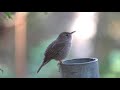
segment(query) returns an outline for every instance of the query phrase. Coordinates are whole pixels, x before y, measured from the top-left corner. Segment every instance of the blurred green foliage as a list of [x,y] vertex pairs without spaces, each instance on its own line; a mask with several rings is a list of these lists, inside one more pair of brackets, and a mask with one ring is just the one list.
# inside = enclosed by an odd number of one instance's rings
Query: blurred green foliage
[[101,65],[101,68],[100,68],[102,72],[101,71],[101,76],[104,78],[119,78],[120,76],[120,50],[112,50],[107,57],[106,60],[103,61]]
[[7,18],[12,19],[12,12],[0,12],[0,15],[3,17]]
[[[13,12],[0,12],[1,15],[6,18],[12,19]],[[46,15],[50,13],[51,12],[43,12],[44,15]],[[42,12],[41,11],[41,13],[42,13]]]
[[2,65],[1,68],[3,70],[3,74],[0,70],[0,78],[10,78],[15,77],[15,73],[13,73],[13,70],[4,65]]
[[12,13],[10,12],[4,12],[5,16],[9,18],[10,20],[12,17]]

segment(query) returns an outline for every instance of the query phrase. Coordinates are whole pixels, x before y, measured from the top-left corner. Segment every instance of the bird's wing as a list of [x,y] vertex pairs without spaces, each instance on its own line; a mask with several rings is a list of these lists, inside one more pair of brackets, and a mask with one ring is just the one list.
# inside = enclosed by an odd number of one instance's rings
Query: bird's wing
[[65,45],[65,43],[61,42],[63,43],[56,43],[55,41],[51,43],[46,50],[45,55],[46,57],[51,58],[52,58],[57,54],[63,49],[64,49]]

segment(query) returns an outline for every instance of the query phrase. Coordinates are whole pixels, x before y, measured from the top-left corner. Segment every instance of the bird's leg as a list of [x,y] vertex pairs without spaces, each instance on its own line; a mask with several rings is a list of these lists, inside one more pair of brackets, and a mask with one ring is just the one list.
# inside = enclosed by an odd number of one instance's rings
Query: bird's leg
[[58,64],[57,64],[59,68],[59,73],[60,71],[60,64],[62,64],[62,62],[63,61],[59,60]]
[[57,65],[60,65],[62,62],[60,59]]

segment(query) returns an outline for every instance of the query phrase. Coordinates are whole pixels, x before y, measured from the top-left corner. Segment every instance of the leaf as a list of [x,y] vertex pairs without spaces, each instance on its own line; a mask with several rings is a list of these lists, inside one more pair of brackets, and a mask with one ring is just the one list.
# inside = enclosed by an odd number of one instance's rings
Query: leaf
[[12,16],[11,12],[4,12],[5,15],[10,19],[12,19],[11,14]]

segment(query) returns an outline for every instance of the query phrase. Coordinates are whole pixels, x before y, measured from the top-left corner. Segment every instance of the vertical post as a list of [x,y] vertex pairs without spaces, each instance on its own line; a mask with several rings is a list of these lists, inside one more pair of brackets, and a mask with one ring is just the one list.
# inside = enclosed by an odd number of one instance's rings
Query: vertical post
[[25,75],[26,71],[26,22],[27,12],[16,12],[15,17],[15,58],[16,72],[16,76],[17,78],[21,78],[25,77],[26,73]]

